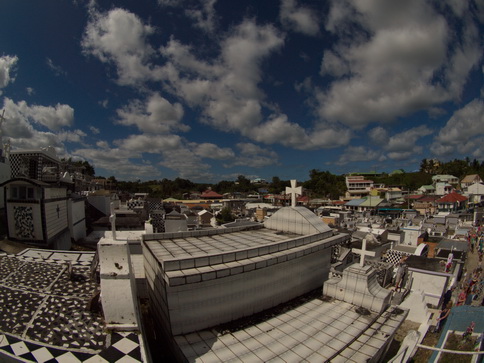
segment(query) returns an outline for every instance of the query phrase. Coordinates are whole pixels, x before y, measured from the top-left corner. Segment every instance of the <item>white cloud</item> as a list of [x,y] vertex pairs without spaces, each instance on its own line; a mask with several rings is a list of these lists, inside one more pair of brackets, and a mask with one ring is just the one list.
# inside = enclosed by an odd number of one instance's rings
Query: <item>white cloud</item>
[[431,146],[431,151],[437,155],[446,155],[460,148],[464,151],[463,145],[465,145],[469,142],[484,135],[484,101],[480,99],[475,99],[461,109],[456,111],[448,121],[444,127],[440,130]]
[[262,61],[281,48],[284,40],[283,35],[271,26],[257,26],[253,20],[246,20],[221,42],[221,55],[213,62],[208,62],[197,59],[190,48],[173,39],[164,47],[159,50],[170,61],[164,68],[163,73],[170,85],[171,90],[193,107],[202,107],[202,122],[227,132],[236,132],[255,141],[270,144],[278,143],[283,145],[300,149],[311,149],[344,145],[349,141],[351,135],[350,131],[333,124],[318,125],[314,130],[306,130],[288,119],[287,115],[272,110],[265,120],[263,116],[266,96],[258,86],[263,78]]
[[100,133],[100,129],[94,126],[89,126],[89,130],[90,130],[92,134],[96,135]]
[[180,122],[184,113],[182,105],[178,103],[172,104],[158,93],[154,93],[146,99],[144,103],[139,100],[132,101],[126,106],[116,111],[118,116],[117,123],[127,126],[133,125],[137,127],[140,131],[152,133],[167,133],[174,130],[181,131],[188,131],[190,127]]
[[52,130],[58,130],[62,127],[67,127],[72,126],[74,119],[74,109],[68,105],[58,103],[54,106],[39,106],[35,105],[28,108],[24,108],[24,110],[31,119],[43,125]]
[[107,99],[103,100],[98,102],[100,106],[101,105],[103,108],[107,108],[107,107],[109,103],[109,100]]
[[200,158],[188,149],[181,149],[177,150],[168,150],[163,153],[163,160],[158,164],[176,171],[181,178],[193,180],[210,180],[213,176],[210,171],[210,165],[202,162]]
[[448,20],[431,4],[417,0],[401,2],[380,0],[370,1],[346,0],[334,0],[326,24],[326,29],[339,39],[330,50],[325,50],[321,68],[322,75],[334,77],[332,82],[326,89],[316,89],[316,98],[319,104],[317,110],[321,119],[338,121],[352,128],[363,128],[372,121],[387,122],[419,110],[431,109],[436,105],[459,97],[471,69],[477,65],[482,53],[482,47],[479,42],[477,28],[468,9],[463,13],[463,35],[459,38],[449,31]]
[[416,142],[421,138],[433,133],[433,131],[424,125],[420,125],[422,126],[415,127],[394,135],[388,139],[388,143],[384,146],[385,150],[393,152],[413,152],[417,152]]
[[383,127],[379,126],[368,131],[368,134],[371,140],[375,143],[377,143],[381,145],[387,143],[389,138],[388,132],[383,128]]
[[15,137],[11,139],[12,148],[16,150],[23,149],[29,150],[30,149],[37,149],[52,146],[50,147],[54,147],[58,155],[62,155],[65,151],[65,147],[60,141],[58,135],[50,132],[43,132],[35,130],[31,130],[32,134],[26,137]]
[[58,136],[59,141],[64,142],[78,143],[82,143],[83,141],[82,139],[87,136],[87,134],[81,130],[77,129],[76,130],[70,131],[62,131],[57,133],[57,138]]
[[1,89],[7,87],[9,83],[14,82],[15,78],[14,74],[15,67],[18,61],[18,56],[10,56],[6,55],[0,57],[0,95],[1,93]]
[[150,164],[143,163],[135,159],[139,159],[141,155],[130,151],[119,148],[100,148],[96,149],[92,148],[85,148],[72,151],[73,156],[89,161],[95,168],[97,175],[101,175],[99,169],[102,169],[108,174],[103,176],[114,175],[119,179],[132,180],[134,175],[137,178],[149,177],[150,178],[160,175],[160,171],[157,168]]
[[217,0],[203,0],[199,3],[201,3],[201,9],[197,9],[193,8],[185,10],[185,14],[189,17],[195,20],[195,26],[199,28],[208,33],[214,32],[215,28],[215,17],[216,13],[215,12],[214,6]]
[[154,31],[153,27],[143,24],[142,20],[134,14],[123,9],[115,8],[106,13],[99,13],[93,9],[91,12],[91,18],[87,26],[81,43],[85,54],[94,56],[104,63],[112,63],[116,66],[116,70],[118,74],[118,82],[123,85],[137,85],[144,81],[148,80],[152,75],[149,62],[149,57],[153,54],[153,50],[146,40]]
[[390,136],[387,130],[380,126],[373,128],[368,131],[368,135],[373,144],[378,145],[382,150],[386,158],[397,160],[405,160],[417,154],[421,153],[422,149],[417,143],[420,139],[433,133],[433,131],[425,125],[420,125],[422,126],[415,127]]
[[107,141],[101,140],[96,142],[96,146],[103,149],[109,148],[109,143]]
[[198,144],[192,143],[193,151],[196,155],[205,158],[220,160],[229,159],[234,157],[235,155],[232,149],[228,148],[222,148],[214,144],[210,143],[204,143]]
[[32,135],[33,129],[32,123],[40,124],[53,131],[57,131],[64,127],[72,126],[74,119],[74,109],[68,105],[62,104],[58,104],[54,106],[28,105],[26,101],[20,101],[16,103],[12,100],[8,98],[4,98],[4,107],[6,111],[5,115],[6,119],[5,127],[7,135],[14,137],[28,137]]
[[266,166],[278,164],[278,157],[277,153],[269,149],[263,148],[259,146],[252,143],[238,143],[236,146],[239,151],[239,153],[234,163],[230,165],[225,165],[226,167],[235,166],[245,166],[259,168]]
[[30,96],[35,94],[35,90],[31,87],[27,87],[26,90],[28,95]]
[[56,76],[66,75],[66,72],[59,66],[54,64],[53,62],[50,58],[46,58],[46,62],[47,66],[51,69]]
[[317,35],[319,32],[319,27],[318,18],[315,12],[309,8],[304,6],[298,6],[296,0],[281,0],[280,14],[280,18],[283,25],[289,28],[307,35]]
[[347,164],[351,162],[378,161],[384,160],[385,156],[382,156],[380,152],[370,149],[364,146],[349,146],[343,153],[335,163],[337,165],[343,165]]
[[181,143],[181,138],[176,135],[152,135],[145,134],[141,135],[131,135],[126,139],[115,140],[114,143],[124,150],[137,153],[152,153],[157,154],[165,151],[176,150],[180,149]]

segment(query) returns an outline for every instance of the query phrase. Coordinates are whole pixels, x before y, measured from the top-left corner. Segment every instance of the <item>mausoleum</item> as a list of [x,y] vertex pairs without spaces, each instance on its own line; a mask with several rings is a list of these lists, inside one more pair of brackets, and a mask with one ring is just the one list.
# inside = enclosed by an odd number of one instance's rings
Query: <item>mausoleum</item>
[[291,300],[320,287],[328,276],[331,263],[331,247],[349,240],[348,234],[336,234],[313,213],[304,207],[287,207],[281,209],[263,224],[251,226],[148,235],[144,235],[142,241],[146,276],[151,306],[159,331],[168,337],[194,332],[255,314]]

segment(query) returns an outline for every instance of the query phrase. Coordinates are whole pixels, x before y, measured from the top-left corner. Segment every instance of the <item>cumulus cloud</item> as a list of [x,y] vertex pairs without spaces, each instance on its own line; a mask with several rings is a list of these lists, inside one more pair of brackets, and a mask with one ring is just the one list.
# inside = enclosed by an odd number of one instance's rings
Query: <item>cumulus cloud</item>
[[438,156],[445,155],[458,150],[462,152],[467,151],[469,143],[481,138],[484,134],[484,130],[482,126],[484,125],[484,101],[480,99],[475,99],[459,110],[457,110],[447,122],[445,126],[440,130],[431,146],[431,151]]
[[421,125],[390,136],[387,130],[380,126],[373,128],[368,131],[368,135],[373,144],[378,145],[384,152],[385,157],[394,160],[406,160],[422,151],[422,146],[417,144],[420,139],[433,133],[433,131],[425,125]]
[[177,150],[181,145],[181,138],[176,135],[153,135],[144,134],[140,135],[130,135],[128,138],[120,140],[115,140],[114,143],[124,150],[132,151],[139,153],[145,152],[146,153],[152,153],[156,154],[161,152],[173,150]]
[[159,51],[170,61],[164,68],[163,73],[170,86],[171,91],[186,102],[192,107],[202,107],[202,122],[223,131],[236,132],[255,141],[268,144],[278,144],[299,149],[312,149],[332,147],[344,145],[350,140],[351,132],[343,127],[329,123],[317,126],[312,130],[306,130],[297,123],[290,121],[284,113],[272,111],[267,117],[263,117],[266,96],[259,86],[263,78],[261,65],[265,58],[278,51],[283,46],[284,38],[273,26],[259,26],[252,20],[245,20],[232,31],[221,43],[221,54],[215,61],[209,62],[198,59],[194,55],[191,48],[173,39]]
[[89,126],[89,130],[90,130],[92,134],[96,135],[100,133],[100,129],[94,126]]
[[190,150],[187,147],[186,149],[172,150],[168,150],[163,153],[163,160],[158,164],[176,171],[178,175],[182,178],[194,180],[202,179],[207,180],[211,180],[213,176],[210,172],[210,165],[206,163],[202,162],[202,160]]
[[338,160],[334,163],[337,165],[343,165],[347,164],[351,162],[380,161],[386,159],[381,153],[375,150],[370,149],[364,146],[348,146],[345,150],[340,156]]
[[431,109],[436,105],[459,97],[471,69],[477,65],[482,53],[476,24],[468,15],[471,11],[467,8],[462,12],[464,21],[462,36],[458,37],[449,31],[448,21],[440,11],[429,3],[413,0],[404,2],[380,0],[370,1],[340,0],[332,2],[325,28],[339,39],[331,49],[325,51],[321,66],[321,74],[334,78],[327,88],[316,89],[317,111],[320,117],[325,120],[339,121],[352,128],[363,128],[372,121],[389,122],[399,116],[403,116],[419,110]]
[[216,13],[214,7],[217,0],[203,0],[199,3],[201,4],[201,8],[190,8],[185,11],[186,15],[191,18],[195,21],[195,26],[199,28],[208,33],[213,33],[215,29],[215,25]]
[[153,53],[152,47],[148,44],[147,39],[154,31],[153,27],[144,24],[140,18],[134,14],[123,9],[115,8],[106,13],[99,12],[94,9],[91,10],[91,17],[87,26],[81,43],[83,50],[86,55],[91,55],[97,58],[102,62],[115,65],[118,76],[118,82],[123,85],[137,85],[151,78],[152,74],[150,67],[149,58]]
[[74,109],[68,105],[62,104],[58,104],[54,106],[29,105],[26,101],[20,101],[16,103],[12,100],[8,98],[4,98],[4,105],[6,121],[4,127],[8,136],[13,137],[32,137],[34,128],[32,124],[40,124],[53,131],[57,131],[64,127],[69,127],[73,125],[74,117]]
[[235,155],[231,148],[222,148],[212,143],[202,143],[200,144],[192,143],[193,151],[195,154],[201,157],[206,158],[220,160],[229,159],[234,157]]
[[266,166],[278,164],[278,157],[277,153],[269,149],[261,147],[255,144],[254,143],[243,143],[238,143],[236,146],[239,152],[236,159],[234,163],[230,165],[226,165],[226,167],[231,166],[247,166],[251,167],[260,168]]
[[281,0],[280,13],[280,17],[282,24],[288,28],[304,34],[313,36],[319,34],[319,27],[318,18],[315,12],[308,7],[303,6],[299,6],[295,0]]
[[116,122],[122,125],[128,126],[133,125],[137,127],[140,131],[154,133],[167,133],[174,130],[185,131],[189,131],[189,126],[180,123],[184,113],[182,105],[178,103],[172,104],[158,93],[154,93],[143,102],[139,100],[132,101],[126,106],[117,110],[118,119]]
[[85,148],[72,151],[72,156],[85,160],[90,160],[97,171],[103,169],[110,174],[115,175],[117,178],[127,180],[132,180],[134,175],[136,178],[143,177],[154,177],[160,175],[160,171],[153,165],[140,162],[134,159],[139,159],[142,155],[129,150],[125,150],[121,148]]
[[10,56],[6,55],[0,57],[0,94],[2,94],[1,89],[7,87],[9,83],[13,82],[15,81],[15,77],[14,73],[15,67],[18,61],[18,56]]
[[57,138],[58,136],[59,141],[64,142],[78,143],[82,143],[83,142],[83,138],[87,136],[87,134],[81,130],[77,129],[76,130],[68,131],[62,131],[57,133]]

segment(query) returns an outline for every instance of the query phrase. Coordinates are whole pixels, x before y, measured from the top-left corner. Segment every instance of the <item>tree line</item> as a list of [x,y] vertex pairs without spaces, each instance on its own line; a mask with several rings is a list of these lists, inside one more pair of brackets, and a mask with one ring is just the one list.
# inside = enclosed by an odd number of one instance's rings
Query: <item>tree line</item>
[[[243,175],[239,175],[236,180],[222,180],[215,184],[205,183],[197,183],[182,178],[141,181],[117,181],[113,175],[107,178],[95,176],[94,167],[86,161],[63,160],[78,166],[83,166],[87,170],[86,174],[99,178],[103,178],[111,180],[119,191],[130,193],[149,193],[150,197],[157,198],[166,198],[171,197],[180,199],[185,198],[191,193],[195,192],[202,193],[209,188],[220,194],[231,193],[239,193],[243,195],[259,193],[260,191],[275,194],[284,193],[286,187],[290,186],[290,180],[283,180],[274,175],[270,181],[263,183],[253,183]],[[384,173],[370,178],[377,184],[400,187],[406,190],[415,190],[421,186],[431,184],[433,175],[440,174],[447,174],[455,176],[461,179],[466,175],[479,174],[484,181],[484,162],[479,163],[476,159],[471,160],[467,158],[463,160],[456,159],[446,162],[442,162],[435,159],[422,159],[419,172]],[[309,173],[309,179],[299,183],[311,198],[337,199],[346,193],[345,175],[335,175],[328,171],[321,171],[313,168]]]

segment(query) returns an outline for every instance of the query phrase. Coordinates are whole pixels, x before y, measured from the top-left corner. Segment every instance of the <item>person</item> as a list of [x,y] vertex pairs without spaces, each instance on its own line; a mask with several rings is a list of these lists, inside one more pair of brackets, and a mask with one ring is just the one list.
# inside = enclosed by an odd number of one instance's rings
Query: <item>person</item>
[[443,308],[451,301],[452,295],[455,289],[455,286],[453,286],[448,289],[443,296],[442,307]]
[[399,263],[397,269],[397,271],[395,277],[395,292],[400,291],[401,291],[402,286],[403,284],[403,280],[405,273],[406,269],[406,265],[404,264],[405,258],[402,258]]
[[450,301],[440,312],[439,318],[437,318],[437,324],[435,330],[435,332],[439,332],[444,325],[448,316],[449,316],[452,306],[452,302]]
[[467,293],[467,286],[463,286],[465,287],[463,288],[458,296],[457,305],[458,306],[464,305],[465,301],[466,301]]

